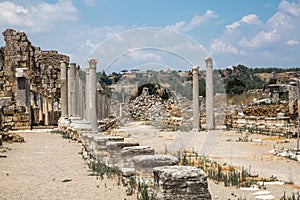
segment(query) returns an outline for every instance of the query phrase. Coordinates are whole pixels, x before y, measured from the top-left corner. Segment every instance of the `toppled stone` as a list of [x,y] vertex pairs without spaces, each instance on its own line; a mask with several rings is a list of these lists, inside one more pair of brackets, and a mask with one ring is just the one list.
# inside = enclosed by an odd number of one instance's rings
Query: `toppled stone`
[[190,199],[195,200],[210,200],[211,196],[208,190],[208,186],[207,182],[206,175],[202,170],[195,167],[189,166],[167,166],[163,167],[157,167],[153,169],[154,177],[154,181],[158,189],[157,199],[162,200],[171,200],[175,199],[190,200]]
[[118,164],[119,167],[133,168],[134,166],[133,158],[134,156],[145,155],[154,155],[155,151],[156,150],[149,146],[134,146],[130,147],[124,147],[121,151],[121,159],[119,163]]
[[126,177],[130,177],[135,175],[135,168],[120,168],[121,171],[123,176]]
[[151,172],[151,174],[154,167],[168,166],[177,165],[179,162],[177,157],[169,155],[157,154],[159,155],[146,155],[134,156],[133,159],[134,165],[137,171],[144,174],[144,173],[146,174]]

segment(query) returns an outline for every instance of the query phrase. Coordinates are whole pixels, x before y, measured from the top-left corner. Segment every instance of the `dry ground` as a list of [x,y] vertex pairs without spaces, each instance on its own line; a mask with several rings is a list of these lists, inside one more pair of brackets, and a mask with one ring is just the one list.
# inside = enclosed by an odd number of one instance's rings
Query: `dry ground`
[[[294,182],[294,186],[279,186],[277,185],[267,186],[267,190],[274,196],[278,198],[283,196],[284,192],[288,194],[300,192],[300,163],[292,160],[272,155],[268,151],[274,148],[280,149],[283,148],[296,148],[296,139],[291,139],[287,140],[284,138],[273,137],[255,134],[252,135],[248,138],[258,142],[239,142],[237,141],[242,135],[236,131],[226,131],[194,132],[163,132],[142,122],[132,122],[117,130],[131,136],[126,140],[139,142],[143,145],[148,145],[154,147],[157,153],[163,153],[167,152],[176,155],[179,150],[182,152],[183,150],[194,151],[206,155],[209,159],[214,160],[221,164],[226,163],[233,166],[241,167],[243,166],[254,174],[258,174],[260,177],[267,178],[275,175],[280,180],[284,182]],[[241,191],[240,189],[225,187],[221,184],[216,184],[212,181],[209,181],[209,189],[213,197],[217,196],[220,199],[237,199],[245,196],[247,200],[256,198],[252,194],[258,191]]]
[[[0,153],[0,155],[4,155],[8,158],[0,158],[0,199],[5,199],[10,200],[14,199],[18,200],[47,199],[47,200],[54,199],[74,199],[78,200],[85,199],[114,200],[135,199],[134,195],[129,197],[125,193],[126,188],[117,185],[117,180],[109,179],[97,180],[95,176],[88,176],[89,172],[87,166],[79,153],[82,147],[81,144],[70,142],[59,135],[50,133],[43,130],[32,132],[27,131],[20,134],[25,138],[26,143],[20,144],[11,144],[5,143],[4,146],[12,149],[4,153]],[[65,180],[69,180],[69,182],[62,182]]]
[[[135,199],[135,196],[126,196],[126,188],[117,186],[117,180],[107,179],[102,181],[88,175],[88,169],[79,153],[83,147],[79,144],[62,139],[60,135],[53,134],[43,131],[37,131],[33,132],[27,131],[20,134],[25,137],[26,143],[22,144],[4,144],[12,150],[5,153],[0,153],[0,155],[6,155],[8,158],[0,158],[0,193],[1,199],[109,199]],[[251,168],[251,172],[255,173],[262,177],[267,178],[272,175],[277,177],[283,181],[292,181],[296,184],[292,186],[280,186],[276,185],[272,186],[267,186],[267,190],[278,199],[283,195],[284,191],[288,194],[299,191],[300,179],[300,163],[292,160],[271,155],[267,152],[273,148],[296,148],[296,139],[290,139],[286,143],[284,138],[271,137],[253,134],[249,139],[261,139],[263,142],[238,142],[236,141],[241,135],[235,131],[223,132],[225,131],[202,132],[198,133],[194,132],[163,132],[142,122],[131,122],[111,133],[130,136],[125,140],[138,142],[142,145],[148,145],[154,147],[157,153],[168,153],[175,154],[180,150],[193,150],[221,163],[225,163],[240,167]],[[224,199],[237,199],[242,197],[248,199],[256,199],[253,195],[254,191],[244,191],[234,188],[224,187],[223,184],[217,184],[209,180],[209,189],[213,198]],[[67,179],[72,180],[69,182],[62,182]]]

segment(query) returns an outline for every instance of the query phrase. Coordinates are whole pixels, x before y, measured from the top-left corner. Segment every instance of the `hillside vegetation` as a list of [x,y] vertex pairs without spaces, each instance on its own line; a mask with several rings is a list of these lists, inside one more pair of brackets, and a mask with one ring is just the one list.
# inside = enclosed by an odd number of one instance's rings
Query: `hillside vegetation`
[[[300,68],[252,68],[242,65],[238,65],[223,69],[218,69],[214,70],[214,93],[226,94],[229,98],[234,96],[243,94],[250,90],[259,89],[266,89],[269,84],[273,84],[277,82],[275,74],[281,74],[293,72],[300,72]],[[145,72],[123,73],[113,73],[108,75],[104,72],[97,72],[97,80],[104,86],[108,87],[122,82],[122,85],[135,85],[139,87],[146,84],[156,83],[171,90],[177,94],[192,100],[192,75],[191,71],[185,71],[165,70],[157,71],[149,70]],[[199,92],[200,96],[205,96],[205,71],[201,71],[199,77]]]

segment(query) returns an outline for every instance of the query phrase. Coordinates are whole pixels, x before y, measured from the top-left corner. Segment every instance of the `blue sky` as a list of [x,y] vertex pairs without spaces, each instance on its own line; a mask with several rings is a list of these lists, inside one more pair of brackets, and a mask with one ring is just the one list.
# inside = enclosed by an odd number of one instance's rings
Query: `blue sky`
[[[170,68],[189,69],[191,64],[203,66],[205,56],[213,56],[216,68],[223,68],[232,65],[242,64],[252,67],[268,66],[283,67],[295,67],[300,66],[300,0],[245,0],[241,1],[233,0],[191,0],[187,1],[171,0],[75,0],[17,0],[5,1],[1,0],[0,5],[0,29],[12,28],[26,32],[33,45],[38,46],[45,50],[52,49],[70,55],[72,61],[85,67],[87,57],[93,56],[98,57],[100,68],[118,71],[124,68],[136,68],[140,66],[153,65],[165,66]],[[156,27],[156,29],[148,29],[148,27]],[[3,38],[0,44],[4,44]]]

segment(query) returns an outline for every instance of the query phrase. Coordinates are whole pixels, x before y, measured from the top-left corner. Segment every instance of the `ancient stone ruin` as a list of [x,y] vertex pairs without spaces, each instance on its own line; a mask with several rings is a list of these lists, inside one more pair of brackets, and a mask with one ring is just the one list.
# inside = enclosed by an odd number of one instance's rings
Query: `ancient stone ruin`
[[0,57],[0,91],[1,123],[0,123],[2,130],[19,129],[28,129],[33,126],[38,125],[57,125],[57,122],[60,117],[60,61],[69,62],[69,56],[60,54],[56,51],[44,51],[39,48],[32,45],[24,32],[18,32],[12,29],[8,29],[2,32],[6,43],[4,47],[1,48]]
[[[167,167],[179,165],[179,159],[173,155],[156,154],[154,149],[149,146],[140,146],[139,143],[126,141],[124,137],[104,135],[103,131],[114,124],[116,120],[110,114],[110,94],[96,81],[96,70],[98,59],[94,58],[88,58],[89,66],[86,70],[86,80],[84,84],[79,76],[80,68],[76,63],[70,63],[68,56],[60,54],[56,51],[44,51],[30,43],[25,33],[7,29],[3,33],[6,44],[0,51],[0,83],[1,129],[7,132],[13,129],[30,129],[36,126],[59,126],[57,130],[70,138],[83,143],[86,150],[97,162],[102,162],[110,167],[118,166],[125,176],[153,177],[153,169],[159,189],[159,199],[172,199],[179,196],[183,199],[210,199],[205,175],[201,170],[179,166],[172,168]],[[133,100],[129,106],[133,117],[140,120],[150,120],[154,116],[168,124],[178,125],[182,122],[180,109],[175,99],[165,93],[169,98],[163,99],[158,96],[149,95],[145,87],[142,95]],[[167,178],[171,176],[172,182]]]

